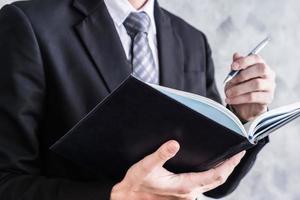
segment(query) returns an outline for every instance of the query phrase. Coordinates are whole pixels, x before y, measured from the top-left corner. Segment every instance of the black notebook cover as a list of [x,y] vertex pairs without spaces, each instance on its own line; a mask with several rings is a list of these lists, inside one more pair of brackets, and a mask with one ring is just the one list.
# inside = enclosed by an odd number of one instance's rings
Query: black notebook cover
[[177,155],[166,163],[165,167],[169,170],[176,173],[187,172],[196,172],[208,170],[228,158],[241,151],[252,147],[253,145],[245,138],[225,127],[200,114],[167,96],[161,93],[155,89],[130,75],[120,86],[98,105],[84,118],[64,136],[53,145],[51,149],[64,157],[97,173],[99,172],[104,173],[115,179],[122,179],[129,167],[147,155],[153,152],[162,144],[171,139],[177,140],[180,144],[181,148]]

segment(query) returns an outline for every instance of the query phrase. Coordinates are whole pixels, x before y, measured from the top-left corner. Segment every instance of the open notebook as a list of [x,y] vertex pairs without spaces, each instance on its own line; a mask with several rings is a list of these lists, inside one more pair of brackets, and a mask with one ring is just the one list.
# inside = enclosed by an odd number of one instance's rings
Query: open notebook
[[300,115],[300,103],[294,104],[269,111],[253,121],[243,125],[237,117],[225,107],[205,97],[156,85],[148,84],[141,81],[130,75],[121,85],[97,105],[70,130],[54,144],[50,146],[52,150],[66,158],[95,172],[104,172],[117,180],[122,178],[130,166],[156,150],[160,145],[169,140],[174,139],[180,143],[181,148],[177,155],[166,163],[165,167],[169,170],[176,173],[204,171],[210,169],[239,152],[250,148],[263,146],[267,142],[263,138],[276,129],[296,118]]
[[212,100],[205,97],[194,94],[161,86],[152,84],[147,84],[159,91],[172,98],[199,113],[230,129],[236,133],[238,133],[249,140],[253,144],[257,143],[261,139],[265,137],[272,132],[300,116],[300,102],[277,108],[267,112],[258,117],[253,121],[251,121],[243,125],[241,121],[237,117],[235,114],[222,105]]

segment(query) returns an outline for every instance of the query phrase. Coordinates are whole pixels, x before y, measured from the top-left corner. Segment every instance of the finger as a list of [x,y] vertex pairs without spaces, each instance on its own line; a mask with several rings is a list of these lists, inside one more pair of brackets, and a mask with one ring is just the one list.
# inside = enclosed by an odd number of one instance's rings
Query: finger
[[[233,62],[239,59],[243,58],[243,56],[242,56],[238,53],[237,52],[233,54]],[[232,68],[231,66],[230,68]]]
[[273,93],[271,92],[253,92],[245,94],[239,96],[230,98],[226,98],[225,101],[226,103],[232,105],[249,104],[255,103],[260,104],[267,105],[271,103],[273,98]]
[[220,186],[220,183],[223,179],[228,177],[226,176],[228,173],[228,176],[233,169],[240,161],[243,156],[244,156],[245,152],[242,152],[238,154],[227,160],[217,167],[212,169],[205,172],[195,173],[188,173],[182,174],[182,186],[179,188],[188,188],[191,190],[199,188],[205,188],[208,186],[217,182]]
[[175,196],[168,195],[162,194],[164,195],[148,193],[143,193],[143,195],[142,193],[140,197],[139,195],[139,199],[144,200],[153,200],[151,199],[156,200],[180,200],[179,198]]
[[244,94],[254,92],[263,91],[265,92],[272,91],[274,87],[273,86],[273,82],[268,80],[269,79],[255,78],[257,79],[252,79],[247,81],[233,86],[225,91],[226,97],[229,98],[237,97]]
[[195,195],[198,193],[202,193],[220,185],[224,182],[231,173],[236,165],[240,162],[245,153],[245,151],[243,151],[224,162],[219,166],[213,169],[209,170],[205,172],[195,173],[186,173],[175,175],[176,180],[169,191],[168,190],[169,194],[176,194],[176,196],[181,197],[179,196]]
[[258,55],[252,54],[254,55],[252,55],[238,59],[233,62],[231,66],[233,70],[241,70],[249,67],[256,64],[261,63],[265,63],[263,59]]
[[233,85],[255,78],[262,78],[274,80],[275,78],[275,74],[266,64],[260,63],[259,63],[239,72],[239,74],[230,81],[231,85]]
[[213,177],[213,181],[208,184],[207,184],[202,188],[203,192],[205,192],[213,189],[221,185],[226,182],[226,181],[235,168],[240,162],[244,155],[245,155],[246,151],[242,151],[229,159],[219,166],[214,169],[208,171],[209,176]]
[[233,54],[233,61],[237,60],[243,57],[244,56],[242,56],[238,53],[237,52]]
[[225,92],[232,87],[236,85],[237,84],[234,84],[231,80],[225,84],[224,90]]
[[157,151],[152,154],[147,156],[137,164],[137,165],[144,174],[147,173],[148,173],[157,167],[162,167],[165,163],[167,161],[176,155],[176,154],[179,150],[180,147],[177,141],[172,140],[163,144]]

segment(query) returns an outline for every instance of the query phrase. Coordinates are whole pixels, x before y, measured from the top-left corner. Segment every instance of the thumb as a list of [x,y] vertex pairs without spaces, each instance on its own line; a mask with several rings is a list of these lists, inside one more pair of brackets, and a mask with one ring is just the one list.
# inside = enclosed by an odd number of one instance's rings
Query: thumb
[[244,56],[242,56],[238,53],[237,52],[233,54],[233,61],[235,61],[243,57]]
[[233,62],[231,66],[231,69],[236,70],[239,68],[239,65],[237,61],[241,58],[243,58],[243,56],[242,56],[238,53],[234,53],[233,58]]
[[157,167],[161,167],[170,159],[176,155],[180,148],[179,144],[178,142],[174,140],[170,140],[162,145],[162,146],[158,148],[158,150],[151,154],[147,156],[141,161],[142,169],[146,170],[147,171],[153,171],[151,170]]

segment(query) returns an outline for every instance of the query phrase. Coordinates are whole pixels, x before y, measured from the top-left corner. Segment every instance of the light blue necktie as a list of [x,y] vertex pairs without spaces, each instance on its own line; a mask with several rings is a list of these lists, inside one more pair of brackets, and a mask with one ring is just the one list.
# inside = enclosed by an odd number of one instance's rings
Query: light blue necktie
[[133,12],[128,16],[124,22],[125,27],[129,36],[131,37],[132,41],[132,45],[131,58],[133,69],[133,75],[145,82],[149,83],[158,84],[159,82],[158,72],[156,68],[153,56],[151,49],[149,45],[148,37],[148,33],[150,26],[151,21],[149,16],[144,12]]

